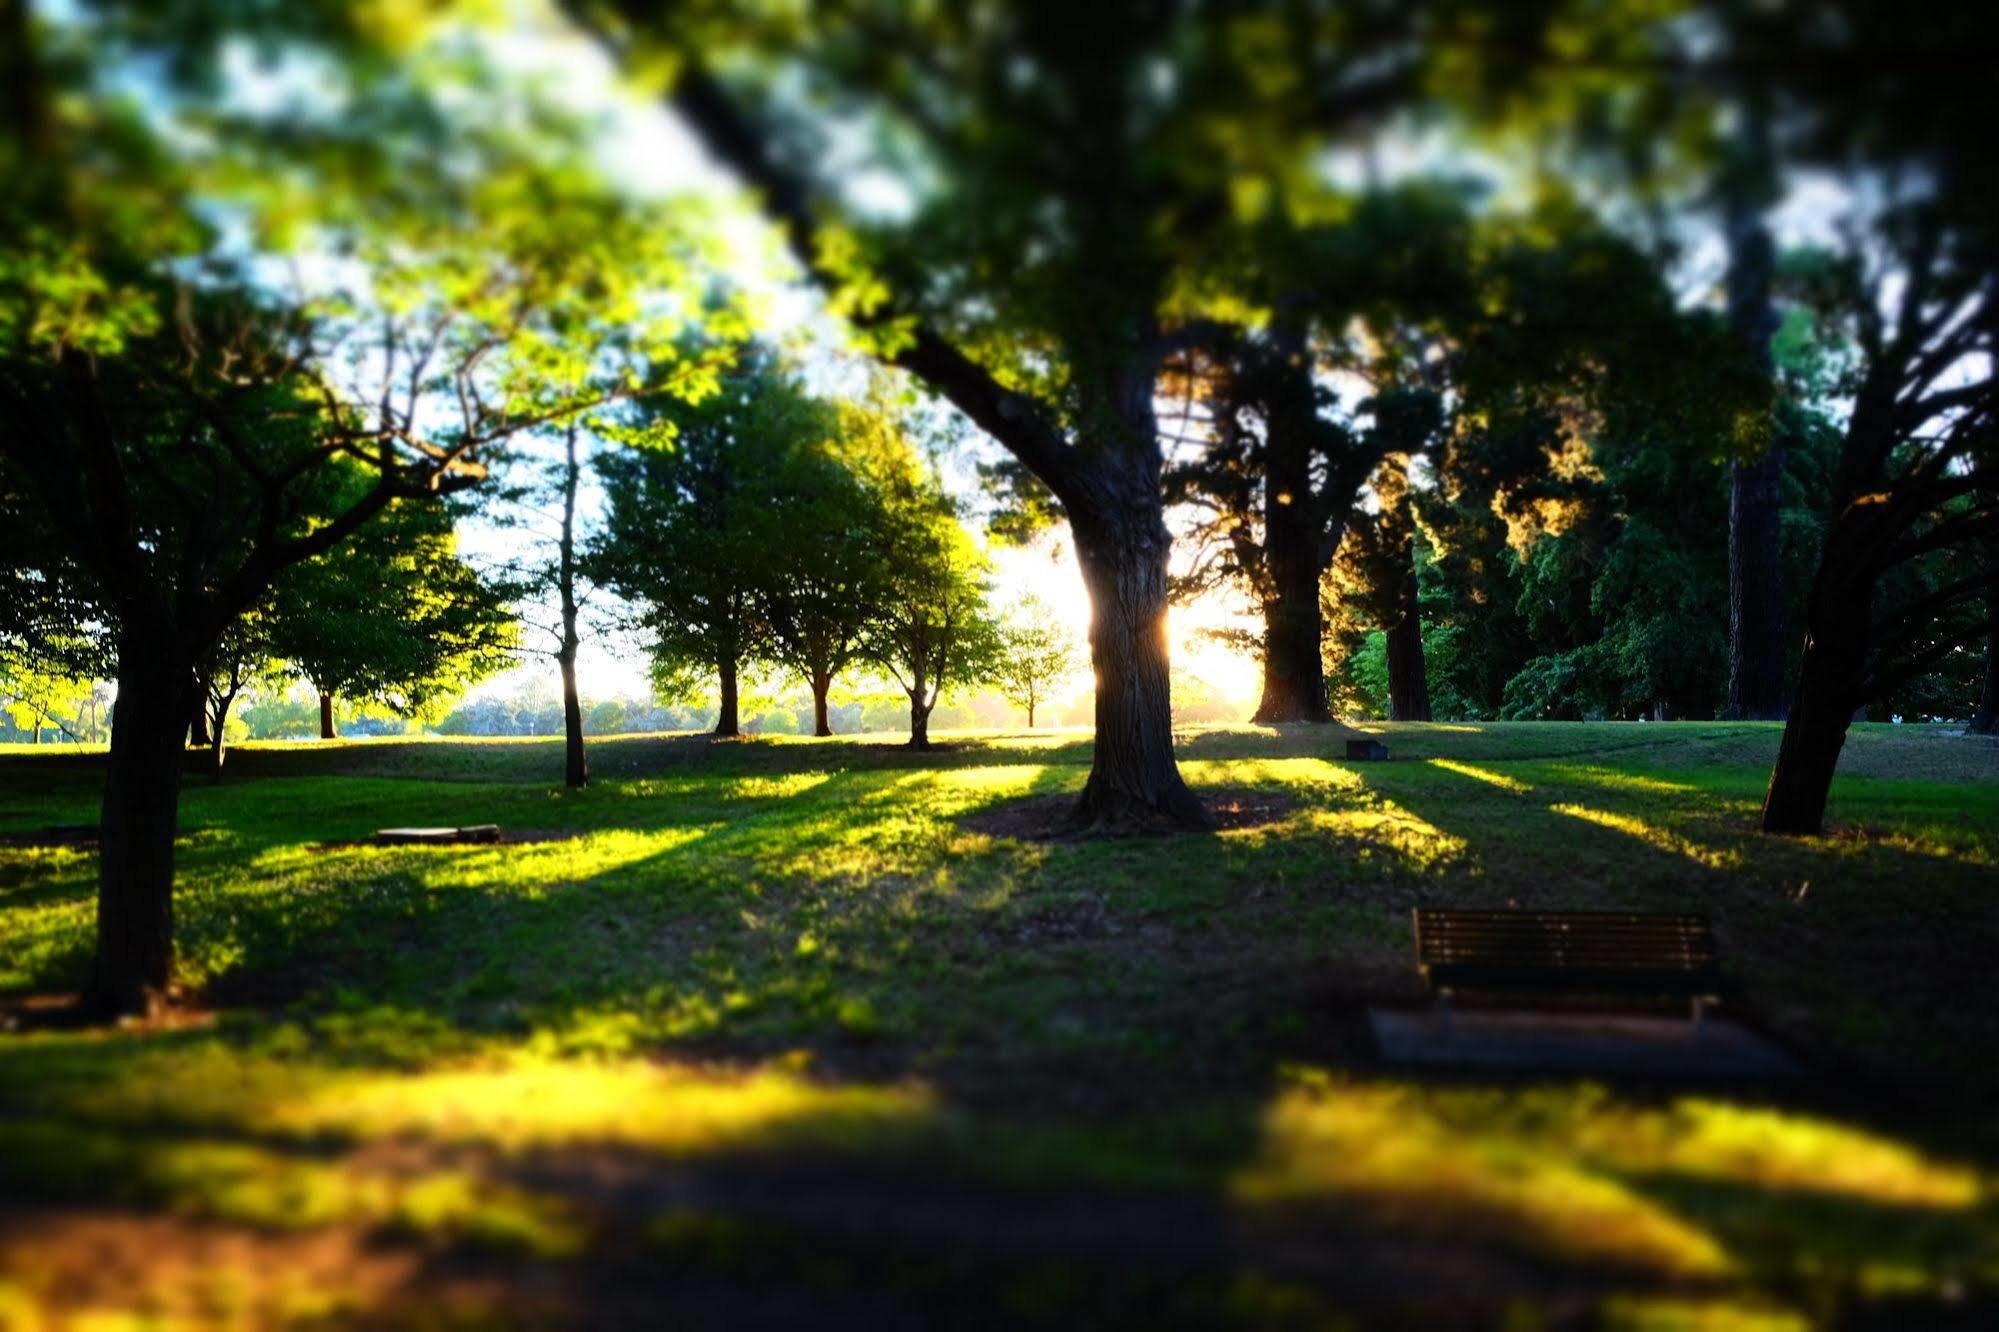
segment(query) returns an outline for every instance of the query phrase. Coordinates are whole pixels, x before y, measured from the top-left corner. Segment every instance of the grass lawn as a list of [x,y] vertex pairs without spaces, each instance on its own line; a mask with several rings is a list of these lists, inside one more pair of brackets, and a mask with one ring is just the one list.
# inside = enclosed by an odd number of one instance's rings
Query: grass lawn
[[[1752,831],[1777,728],[1692,724],[1382,725],[1392,762],[1344,763],[1341,728],[1198,728],[1182,737],[1191,782],[1289,797],[1280,821],[1208,836],[1030,844],[967,830],[958,820],[1017,798],[1079,789],[1090,758],[1086,733],[973,733],[916,756],[879,737],[737,741],[645,736],[594,742],[589,790],[563,792],[557,742],[377,741],[241,747],[221,784],[188,780],[177,908],[187,1012],[151,1029],[0,1032],[0,1330],[88,1314],[107,1326],[1356,1326],[1999,1327],[1999,744],[1914,726],[1855,726],[1823,839],[1767,840]],[[1701,1088],[1571,1079],[1420,1078],[1378,1064],[1363,1033],[1365,1001],[1417,997],[1407,911],[1421,903],[1706,910],[1745,989],[1745,1016],[1796,1053],[1810,1075],[1784,1088]],[[91,934],[94,852],[0,847],[0,991],[19,1016],[82,979]],[[0,753],[0,832],[96,818],[96,761],[17,748]],[[327,846],[389,825],[491,823],[563,838],[487,848]]]

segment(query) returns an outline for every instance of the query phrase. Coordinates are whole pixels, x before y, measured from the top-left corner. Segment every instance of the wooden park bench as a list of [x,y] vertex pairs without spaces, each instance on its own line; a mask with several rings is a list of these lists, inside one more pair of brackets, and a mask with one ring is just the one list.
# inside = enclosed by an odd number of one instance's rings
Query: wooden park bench
[[1704,1027],[1707,1005],[1731,988],[1718,963],[1716,943],[1704,914],[1503,910],[1416,909],[1414,914],[1418,968],[1439,997],[1439,1008],[1448,1023],[1452,996],[1459,991],[1689,999],[1696,1033]]

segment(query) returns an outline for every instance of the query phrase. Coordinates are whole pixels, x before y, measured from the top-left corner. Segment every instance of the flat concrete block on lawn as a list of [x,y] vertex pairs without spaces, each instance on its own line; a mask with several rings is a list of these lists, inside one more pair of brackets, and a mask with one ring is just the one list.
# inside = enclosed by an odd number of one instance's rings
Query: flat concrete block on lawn
[[500,840],[499,825],[477,825],[464,827],[417,827],[382,829],[375,832],[374,839],[378,845],[470,844],[493,844]]
[[1384,1060],[1398,1064],[1526,1070],[1588,1071],[1702,1077],[1788,1077],[1801,1072],[1795,1062],[1780,1049],[1734,1021],[1710,1017],[1700,1031],[1685,1017],[1512,1010],[1456,1010],[1446,1019],[1441,1012],[1370,1007],[1367,1018]]

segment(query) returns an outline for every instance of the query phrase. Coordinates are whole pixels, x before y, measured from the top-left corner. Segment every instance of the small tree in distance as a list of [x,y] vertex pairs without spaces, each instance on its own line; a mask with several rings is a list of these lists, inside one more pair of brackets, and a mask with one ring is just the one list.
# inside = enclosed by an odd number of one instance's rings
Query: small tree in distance
[[994,683],[1006,699],[1026,712],[1028,728],[1035,728],[1037,709],[1063,681],[1075,674],[1079,659],[1079,646],[1075,634],[1055,616],[1051,607],[1033,593],[1024,594],[1008,607],[999,630],[999,644],[993,672]]
[[868,630],[864,655],[897,684],[909,700],[912,750],[929,750],[928,721],[946,691],[991,680],[1000,654],[999,632],[988,609],[987,562],[960,522],[952,501],[914,453],[906,450],[887,461],[893,470],[877,478],[885,508],[890,590]]

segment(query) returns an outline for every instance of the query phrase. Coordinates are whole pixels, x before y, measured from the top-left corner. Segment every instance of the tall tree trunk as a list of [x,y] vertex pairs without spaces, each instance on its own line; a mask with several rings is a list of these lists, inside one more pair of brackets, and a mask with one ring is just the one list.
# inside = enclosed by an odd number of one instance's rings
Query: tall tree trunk
[[189,744],[195,748],[207,748],[211,742],[205,695],[206,689],[197,677],[191,691],[194,700],[189,723]]
[[729,657],[719,663],[720,706],[713,735],[731,737],[740,735],[738,681],[738,665],[735,657]]
[[335,721],[334,696],[332,692],[321,690],[319,694],[320,740],[333,740],[339,738]]
[[829,717],[828,696],[832,679],[831,672],[813,671],[810,681],[814,708],[814,736],[827,737],[833,735]]
[[1261,696],[1252,720],[1260,724],[1331,721],[1323,663],[1323,626],[1316,563],[1280,561],[1274,549],[1270,551],[1272,595],[1264,604],[1263,679]]
[[1396,721],[1431,721],[1432,717],[1423,645],[1413,533],[1402,543],[1399,558],[1399,615],[1385,632],[1386,661],[1390,694],[1389,717]]
[[1332,721],[1324,675],[1320,577],[1325,564],[1324,539],[1311,471],[1311,441],[1316,406],[1301,328],[1284,335],[1282,348],[1290,353],[1286,364],[1273,367],[1263,471],[1264,561],[1271,593],[1264,606],[1263,689],[1253,720],[1260,723]]
[[1994,580],[1988,589],[1988,609],[1995,628],[1987,637],[1984,674],[1978,707],[1969,728],[1972,733],[1984,735],[1999,735],[1999,571],[1995,571]]
[[909,748],[920,751],[928,751],[931,747],[928,731],[928,723],[933,704],[925,704],[923,687],[920,678],[917,688],[908,692],[910,703],[911,734],[908,743]]
[[1027,724],[1030,729],[1035,729],[1036,723],[1036,698],[1030,691],[1026,705],[1027,717]]
[[146,1014],[155,1011],[167,995],[173,964],[172,915],[173,862],[184,738],[193,696],[192,663],[171,652],[172,633],[151,634],[128,626],[120,638],[118,685],[101,815],[95,965],[83,1000],[87,1010],[100,1015]]
[[572,422],[565,435],[566,452],[563,479],[563,512],[559,542],[558,590],[560,599],[561,637],[558,655],[562,683],[565,736],[565,785],[572,789],[587,785],[588,775],[576,666],[579,647],[574,531],[576,504],[580,472],[577,449],[577,427]]
[[[1732,719],[1778,719],[1784,716],[1786,636],[1780,514],[1784,451],[1770,443],[1759,457],[1731,462],[1728,541],[1730,630],[1726,716]],[[1754,100],[1724,186],[1724,229],[1728,251],[1726,290],[1730,328],[1744,361],[1761,382],[1770,382],[1773,366],[1771,340],[1779,323],[1771,298],[1775,248],[1763,211],[1772,196],[1766,108]]]
[[1212,818],[1184,782],[1173,756],[1167,612],[1167,569],[1170,547],[1159,494],[1157,455],[1148,468],[1135,468],[1104,504],[1069,509],[1077,552],[1092,605],[1090,641],[1096,682],[1093,768],[1072,817],[1079,826],[1110,832],[1138,831],[1163,827],[1211,827]]
[[1730,469],[1729,543],[1730,619],[1728,697],[1725,715],[1731,719],[1781,719],[1785,714],[1785,616],[1781,554],[1780,485],[1784,464],[1783,450],[1773,447],[1754,463],[1734,462]]

